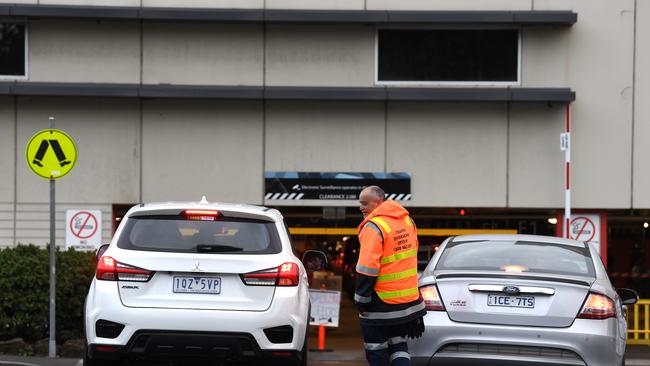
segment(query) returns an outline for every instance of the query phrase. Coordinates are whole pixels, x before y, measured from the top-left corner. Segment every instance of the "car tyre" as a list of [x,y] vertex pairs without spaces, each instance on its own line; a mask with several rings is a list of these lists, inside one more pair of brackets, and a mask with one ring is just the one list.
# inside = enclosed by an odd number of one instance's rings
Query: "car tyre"
[[304,341],[303,348],[300,354],[299,366],[307,366],[308,364],[308,332],[309,326],[306,327],[305,337]]

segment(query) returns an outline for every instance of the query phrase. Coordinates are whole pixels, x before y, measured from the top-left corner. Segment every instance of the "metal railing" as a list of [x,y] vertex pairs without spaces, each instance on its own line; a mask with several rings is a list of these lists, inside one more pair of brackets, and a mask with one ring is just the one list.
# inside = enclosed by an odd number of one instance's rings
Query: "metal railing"
[[635,305],[628,307],[627,314],[627,322],[628,326],[627,335],[627,344],[636,345],[650,345],[650,299],[643,299],[638,301]]

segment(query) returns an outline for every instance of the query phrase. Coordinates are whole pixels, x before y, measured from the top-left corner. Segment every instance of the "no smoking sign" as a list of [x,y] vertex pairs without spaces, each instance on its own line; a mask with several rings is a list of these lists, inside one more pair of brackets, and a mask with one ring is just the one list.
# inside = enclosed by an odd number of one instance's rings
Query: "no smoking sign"
[[575,240],[590,242],[594,239],[597,232],[596,226],[592,219],[584,216],[579,216],[572,219],[570,226],[571,238]]
[[569,229],[569,234],[571,239],[594,244],[597,250],[600,251],[601,241],[601,217],[597,214],[578,214],[574,215],[571,215],[571,219]]
[[66,210],[66,249],[72,247],[78,250],[96,250],[101,244],[101,211],[97,210]]

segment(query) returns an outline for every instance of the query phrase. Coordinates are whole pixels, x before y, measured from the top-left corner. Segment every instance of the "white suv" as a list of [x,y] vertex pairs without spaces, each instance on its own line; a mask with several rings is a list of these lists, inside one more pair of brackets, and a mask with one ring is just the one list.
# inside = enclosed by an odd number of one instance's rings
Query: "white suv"
[[310,307],[306,266],[313,271],[325,266],[325,256],[319,252],[307,252],[302,263],[293,253],[289,235],[282,216],[277,210],[257,206],[209,203],[204,198],[201,202],[183,203],[142,204],[134,207],[125,215],[110,244],[98,250],[97,272],[90,287],[85,306],[84,326],[86,338],[85,366],[114,365],[127,360],[164,361],[176,360],[199,364],[203,361],[225,365],[254,364],[304,365],[307,361],[307,331]]

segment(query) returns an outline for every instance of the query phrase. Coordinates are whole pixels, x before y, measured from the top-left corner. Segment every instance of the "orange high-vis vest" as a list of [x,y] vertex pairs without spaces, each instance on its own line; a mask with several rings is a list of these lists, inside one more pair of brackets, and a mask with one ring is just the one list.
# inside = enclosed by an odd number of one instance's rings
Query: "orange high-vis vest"
[[417,263],[418,243],[416,229],[406,210],[394,201],[386,201],[371,213],[362,223],[359,227],[360,253],[356,269],[358,273],[377,277],[374,290],[379,298],[384,302],[390,304],[403,304],[419,300],[417,269]]

